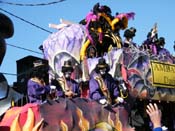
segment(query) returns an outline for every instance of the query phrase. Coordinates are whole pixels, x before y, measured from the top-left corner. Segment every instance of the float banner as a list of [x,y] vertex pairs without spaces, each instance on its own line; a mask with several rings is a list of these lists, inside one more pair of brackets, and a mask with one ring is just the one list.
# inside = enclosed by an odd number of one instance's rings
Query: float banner
[[153,80],[153,86],[160,87],[171,88],[175,88],[175,64],[161,63],[163,62],[154,61],[150,61],[151,65],[152,76]]

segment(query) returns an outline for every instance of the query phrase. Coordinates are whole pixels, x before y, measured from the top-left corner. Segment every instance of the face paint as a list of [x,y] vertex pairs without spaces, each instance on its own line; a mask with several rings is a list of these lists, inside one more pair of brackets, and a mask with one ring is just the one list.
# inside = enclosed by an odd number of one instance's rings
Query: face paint
[[103,77],[106,73],[106,68],[102,68],[104,69],[99,69],[99,72]]
[[66,71],[64,74],[65,78],[70,78],[71,77],[71,73],[73,72],[69,71]]

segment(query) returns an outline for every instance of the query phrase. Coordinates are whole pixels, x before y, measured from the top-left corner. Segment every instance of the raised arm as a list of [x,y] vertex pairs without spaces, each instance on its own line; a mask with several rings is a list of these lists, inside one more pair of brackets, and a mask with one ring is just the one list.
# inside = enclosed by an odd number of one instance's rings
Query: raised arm
[[151,121],[153,124],[153,131],[162,131],[161,124],[161,112],[158,108],[157,104],[153,103],[155,104],[149,103],[151,104],[147,105],[147,107],[146,111],[149,116]]

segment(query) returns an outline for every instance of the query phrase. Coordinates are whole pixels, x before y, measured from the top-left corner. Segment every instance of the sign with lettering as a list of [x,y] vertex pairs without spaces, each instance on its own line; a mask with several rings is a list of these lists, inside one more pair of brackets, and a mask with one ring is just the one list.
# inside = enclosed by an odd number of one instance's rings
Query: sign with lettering
[[153,86],[165,87],[166,89],[166,87],[169,88],[175,88],[175,64],[161,63],[163,62],[154,61],[150,61],[151,65],[152,74],[153,82]]

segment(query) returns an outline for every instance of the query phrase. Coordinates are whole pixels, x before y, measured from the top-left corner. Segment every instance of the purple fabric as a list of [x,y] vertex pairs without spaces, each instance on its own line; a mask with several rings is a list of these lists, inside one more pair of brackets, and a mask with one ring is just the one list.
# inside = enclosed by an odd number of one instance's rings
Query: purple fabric
[[151,44],[150,47],[153,54],[157,54],[157,50],[155,44]]
[[27,91],[30,104],[31,103],[36,103],[41,104],[46,98],[46,94],[49,93],[50,87],[48,86],[42,86],[39,84],[35,82],[30,79],[28,82],[27,87],[28,88]]
[[130,12],[128,13],[121,13],[116,16],[117,19],[118,17],[121,21],[125,16],[127,19],[134,19],[135,13],[134,12]]
[[[68,80],[66,81],[68,86],[69,87],[70,87],[73,92],[77,94],[75,97],[80,97],[80,95],[79,84],[75,81],[71,79],[72,80]],[[61,86],[57,87],[57,96],[60,97],[65,97],[64,91],[63,90]]]
[[132,41],[124,40],[123,43],[123,47],[132,47],[130,46],[138,47],[135,45],[137,44]]
[[85,42],[86,36],[85,26],[77,24],[72,24],[68,26],[67,26],[56,32],[51,34],[43,43],[44,55],[46,60],[47,59],[49,61],[49,65],[53,71],[57,73],[58,76],[61,76],[61,70],[62,66],[66,60],[74,58],[78,63],[80,59],[80,52],[82,45]]
[[153,40],[153,38],[149,38],[147,39],[143,42],[143,46],[146,46],[146,48],[150,49],[152,54],[157,55],[158,51],[157,53],[157,49],[155,43],[156,42],[152,42]]
[[160,54],[158,55],[164,55],[170,57],[170,53],[167,49],[163,48],[160,48],[158,53]]
[[[93,74],[90,79],[89,83],[90,93],[90,98],[94,100],[99,100],[103,98],[105,98],[105,97],[102,92],[97,81],[96,79],[95,81],[95,74]],[[107,87],[110,93],[111,99],[114,100],[115,100],[115,97],[116,99],[119,95],[118,87],[116,83],[110,74],[106,74],[105,78],[103,79],[105,83],[105,84]]]

